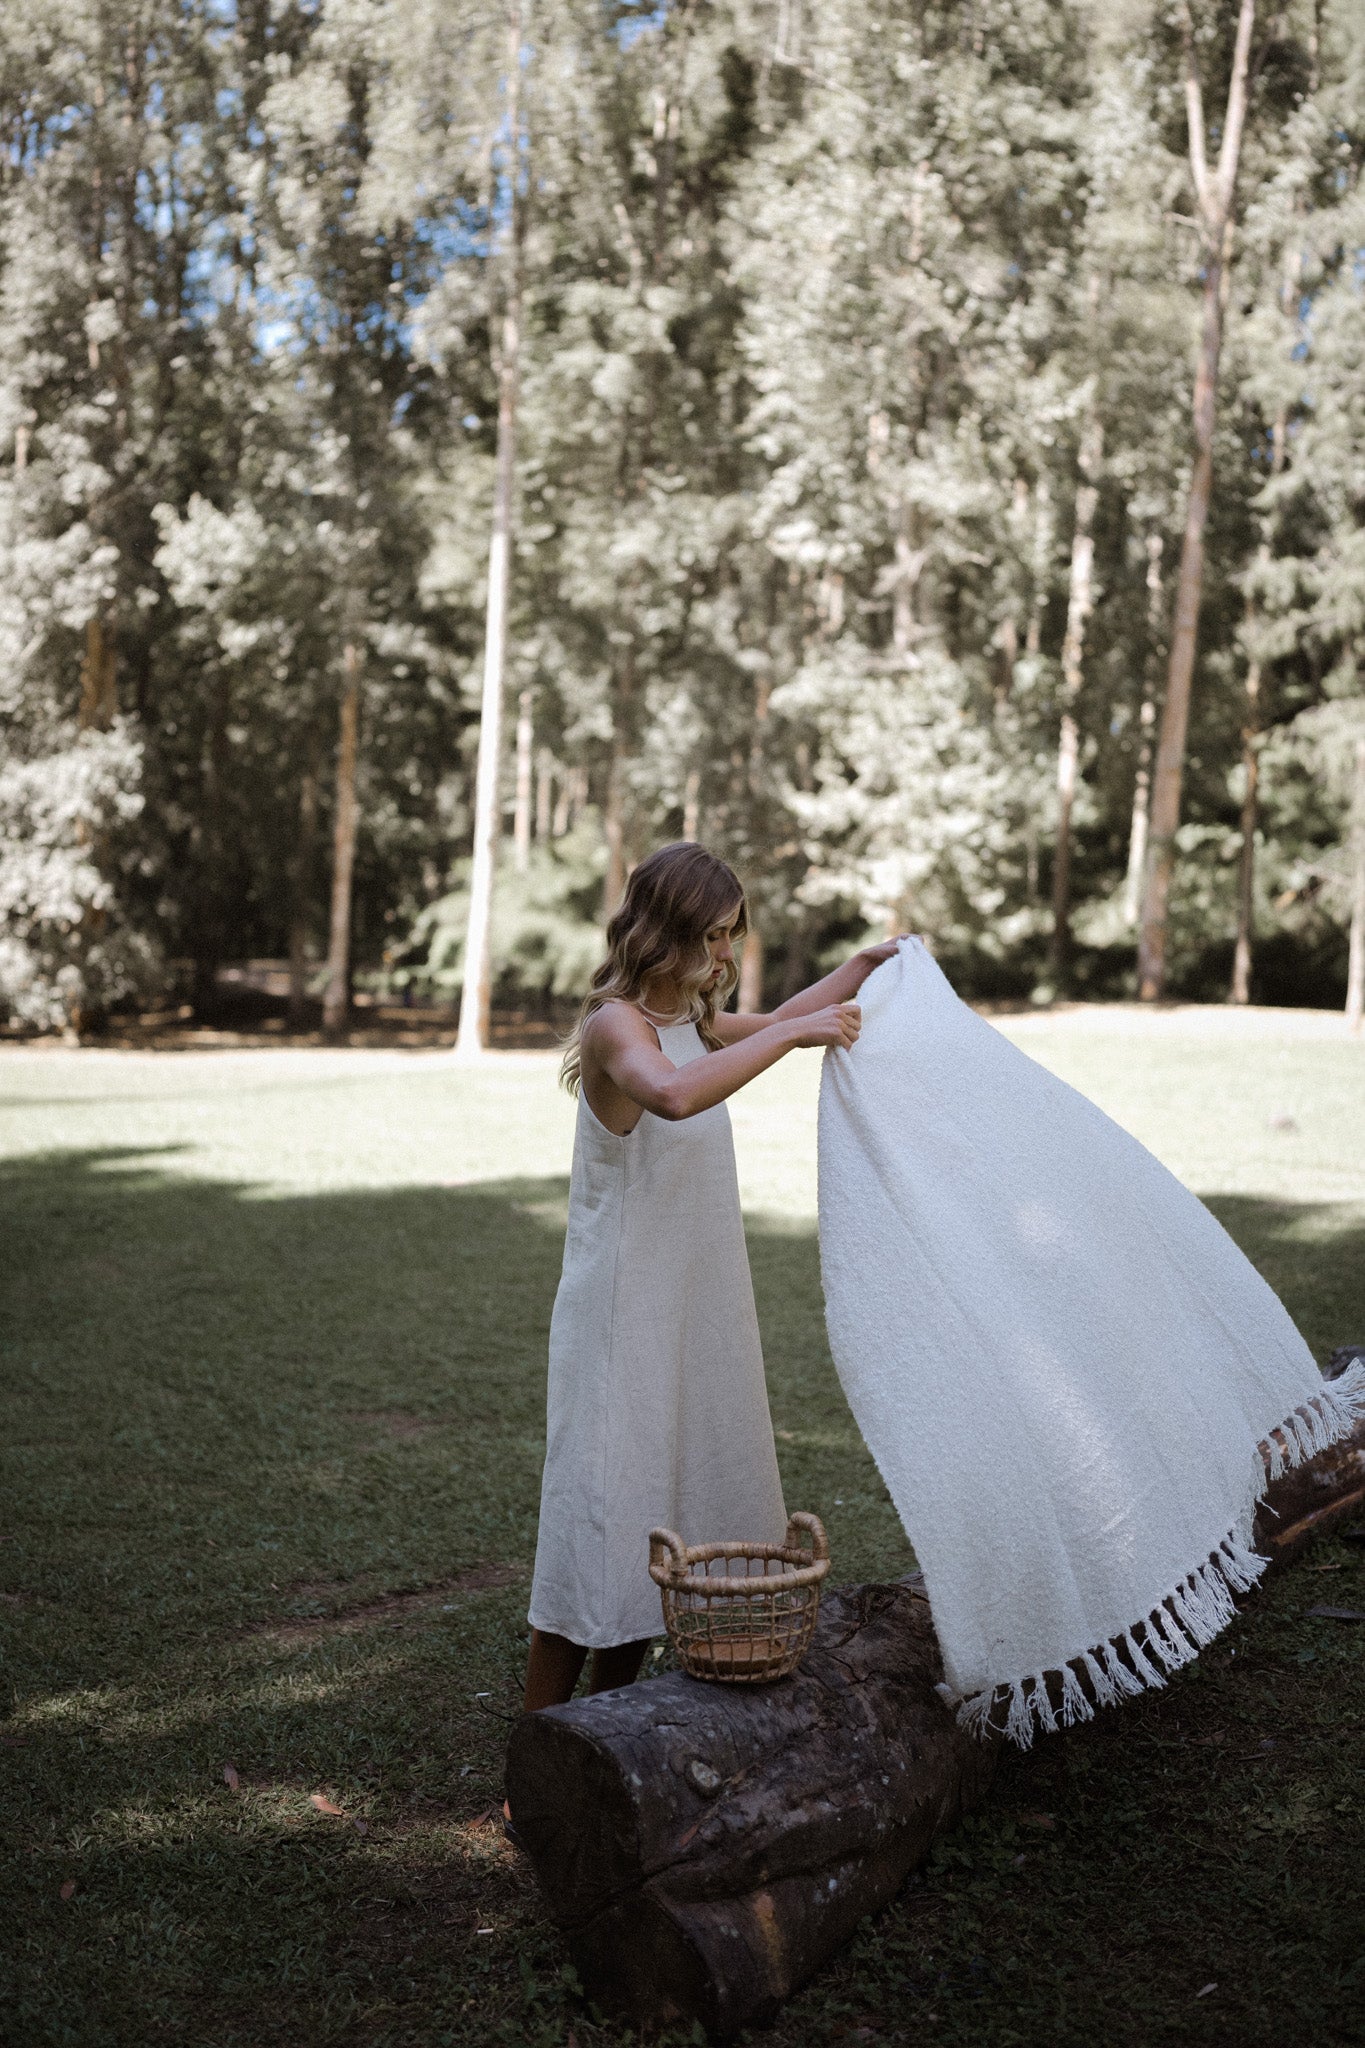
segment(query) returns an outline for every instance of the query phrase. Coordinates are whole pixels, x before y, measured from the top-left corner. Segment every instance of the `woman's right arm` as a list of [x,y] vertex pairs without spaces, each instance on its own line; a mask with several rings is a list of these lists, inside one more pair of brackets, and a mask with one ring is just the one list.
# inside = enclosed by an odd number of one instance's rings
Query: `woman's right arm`
[[859,1005],[844,1001],[806,1016],[778,1020],[740,1040],[677,1068],[664,1056],[644,1018],[628,1004],[606,1004],[591,1020],[592,1054],[614,1087],[642,1108],[668,1121],[681,1120],[721,1103],[796,1047],[852,1047],[862,1024]]

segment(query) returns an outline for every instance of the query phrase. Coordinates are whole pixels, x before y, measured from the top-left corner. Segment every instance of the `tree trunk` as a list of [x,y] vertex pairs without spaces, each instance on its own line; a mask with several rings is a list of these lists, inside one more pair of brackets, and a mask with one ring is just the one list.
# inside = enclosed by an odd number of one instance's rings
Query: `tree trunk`
[[682,834],[685,841],[697,841],[699,834],[701,778],[701,768],[694,764],[688,771],[685,781],[682,823]]
[[1249,662],[1245,686],[1246,720],[1242,736],[1244,787],[1240,823],[1241,838],[1238,878],[1238,913],[1229,1001],[1236,1006],[1250,1003],[1255,881],[1255,837],[1258,808],[1260,661],[1253,659]]
[[738,990],[738,1007],[741,1012],[751,1014],[760,1013],[763,1007],[764,963],[764,945],[751,906],[748,929],[743,944]]
[[551,823],[551,832],[554,839],[563,838],[570,828],[576,780],[576,771],[568,771],[561,775]]
[[1141,1000],[1160,1000],[1165,988],[1169,903],[1175,854],[1204,565],[1204,536],[1211,494],[1216,383],[1221,342],[1221,262],[1210,261],[1204,289],[1204,319],[1194,401],[1195,454],[1179,568],[1168,673],[1153,782],[1138,956],[1138,992]]
[[292,898],[289,938],[289,968],[288,1023],[295,1031],[302,1028],[307,1018],[307,944],[319,791],[317,762],[310,745],[310,753],[301,778],[299,804],[298,831],[292,879]]
[[623,900],[627,873],[625,843],[625,744],[618,733],[613,739],[609,764],[603,818],[607,862],[604,880],[602,913],[604,923],[609,921]]
[[1256,0],[1242,0],[1218,168],[1211,176],[1205,163],[1203,109],[1188,9],[1182,9],[1186,60],[1186,90],[1191,171],[1204,228],[1203,316],[1192,412],[1194,454],[1178,577],[1166,688],[1152,790],[1150,828],[1138,950],[1138,992],[1141,1000],[1160,1000],[1166,983],[1169,900],[1173,874],[1204,567],[1204,538],[1211,498],[1217,385],[1224,316],[1224,277],[1229,259],[1235,186],[1245,112],[1248,64]]
[[535,794],[535,836],[538,843],[545,843],[551,838],[554,803],[554,766],[552,757],[548,749],[542,749],[537,764]]
[[1136,928],[1140,910],[1149,822],[1151,770],[1156,704],[1150,677],[1159,635],[1162,603],[1161,559],[1164,547],[1162,535],[1153,533],[1147,540],[1148,638],[1143,689],[1139,711],[1139,743],[1136,767],[1124,901],[1124,920],[1129,929]]
[[80,677],[81,691],[77,724],[83,730],[106,730],[117,713],[117,666],[114,636],[106,622],[98,616],[86,621],[85,654],[81,664]]
[[[547,1914],[563,1932],[588,1994],[605,2009],[643,2027],[693,2022],[719,2040],[766,2021],[848,1939],[861,1919],[890,1900],[934,1844],[988,1796],[997,1750],[964,1735],[936,1693],[942,1662],[918,1574],[896,1584],[845,1587],[824,1597],[812,1647],[792,1677],[767,1686],[705,1684],[676,1672],[518,1719],[510,1737],[505,1781],[514,1824],[537,1873]],[[1271,1484],[1256,1519],[1254,1542],[1275,1568],[1292,1562],[1316,1539],[1360,1514],[1365,1498],[1364,1421],[1351,1436]]]
[[696,2020],[714,2037],[760,2023],[850,1936],[860,1919],[891,1899],[939,1835],[985,1798],[996,1752],[961,1732],[934,1689],[943,1672],[926,1602],[917,1583],[846,1588],[825,1598],[812,1647],[793,1677],[764,1687],[706,1685],[676,1673],[521,1719],[511,1733],[506,1782],[514,1824],[534,1863],[548,1912],[564,1932],[588,1994],[605,2007],[644,2025]]
[[360,701],[360,650],[354,635],[347,641],[343,655],[343,689],[341,698],[334,809],[333,859],[327,973],[322,1028],[333,1037],[344,1032],[350,1013],[351,939],[353,876],[358,817],[356,784]]
[[1351,845],[1352,853],[1352,902],[1349,941],[1346,1019],[1351,1032],[1360,1033],[1365,1015],[1365,736],[1355,742]]
[[1028,656],[1036,657],[1041,649],[1043,621],[1050,593],[1050,572],[1053,541],[1053,524],[1050,479],[1044,470],[1039,477],[1035,493],[1035,500],[1032,591],[1025,640],[1025,651]]
[[[1261,661],[1253,651],[1249,659],[1245,688],[1246,716],[1243,732],[1244,791],[1241,818],[1237,925],[1229,1002],[1243,1006],[1250,1002],[1254,924],[1255,870],[1255,837],[1258,815],[1258,780],[1261,716]],[[1288,321],[1293,319],[1301,272],[1300,250],[1292,245],[1285,253],[1279,308]],[[1278,477],[1284,468],[1287,450],[1287,411],[1281,406],[1273,422],[1271,476]],[[1263,539],[1257,551],[1257,568],[1263,570],[1270,561],[1269,537]],[[1248,620],[1254,624],[1257,606],[1253,596],[1247,603]]]
[[478,1058],[488,1045],[491,1002],[491,910],[500,816],[499,793],[503,691],[506,655],[515,473],[515,449],[521,328],[525,210],[522,194],[520,95],[522,44],[521,0],[509,0],[507,20],[506,120],[508,180],[511,214],[499,367],[499,405],[493,515],[489,552],[484,665],[476,781],[470,896],[457,1050],[462,1058]]
[[1069,584],[1068,611],[1062,654],[1062,711],[1057,770],[1058,815],[1053,867],[1052,920],[1049,966],[1055,990],[1062,992],[1070,960],[1071,824],[1079,757],[1079,727],[1076,710],[1082,682],[1085,630],[1092,603],[1093,553],[1093,520],[1098,498],[1098,474],[1103,444],[1103,425],[1097,418],[1088,423],[1080,450],[1080,469],[1083,480],[1077,492]]
[[529,862],[532,822],[533,752],[532,693],[528,687],[519,693],[516,732],[516,763],[514,829],[513,835],[515,868],[520,872],[525,872]]
[[[767,839],[762,818],[766,757],[766,746],[772,683],[771,669],[765,666],[757,674],[754,712],[751,726],[747,781],[750,843],[758,857],[752,863],[758,868]],[[758,1014],[763,1008],[764,968],[764,943],[758,923],[758,907],[750,896],[748,902],[748,930],[743,943],[737,998],[739,1011]],[[776,631],[775,621],[770,620],[769,645]]]

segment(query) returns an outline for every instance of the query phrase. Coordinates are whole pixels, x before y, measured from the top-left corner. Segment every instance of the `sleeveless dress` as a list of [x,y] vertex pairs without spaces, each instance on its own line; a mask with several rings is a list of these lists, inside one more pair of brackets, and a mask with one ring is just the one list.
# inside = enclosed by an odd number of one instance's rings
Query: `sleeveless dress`
[[[662,1633],[660,1594],[648,1575],[648,1530],[670,1526],[689,1544],[720,1540],[782,1541],[787,1521],[775,1454],[757,1319],[744,1239],[729,1115],[723,1103],[674,1123],[645,1112],[627,1137],[606,1130],[580,1091],[563,1270],[551,1320],[546,1451],[530,1624],[596,1650]],[[706,1054],[697,1027],[690,1023],[656,1028],[661,1049],[676,1068]]]

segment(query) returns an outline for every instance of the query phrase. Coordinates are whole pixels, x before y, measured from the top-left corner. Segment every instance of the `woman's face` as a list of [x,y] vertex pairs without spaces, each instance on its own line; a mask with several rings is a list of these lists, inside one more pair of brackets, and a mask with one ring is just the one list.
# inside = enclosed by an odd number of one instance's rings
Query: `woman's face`
[[733,934],[740,915],[740,905],[736,904],[727,919],[711,928],[704,936],[711,968],[704,986],[714,987],[734,961],[733,944]]

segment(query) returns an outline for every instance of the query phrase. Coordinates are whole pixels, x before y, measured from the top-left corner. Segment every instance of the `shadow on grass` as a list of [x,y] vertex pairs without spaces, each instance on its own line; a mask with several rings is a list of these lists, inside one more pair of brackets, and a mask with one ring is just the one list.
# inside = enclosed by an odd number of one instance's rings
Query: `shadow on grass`
[[[562,1179],[276,1197],[169,1171],[166,1152],[65,1154],[11,1165],[0,1178],[0,1229],[6,1249],[4,1497],[14,1511],[0,1554],[8,1702],[0,1757],[11,1857],[0,1916],[14,1930],[2,1997],[16,2041],[95,2044],[342,2042],[562,2043],[570,2018],[583,2045],[623,2039],[574,2008],[529,1881],[495,1826],[506,1718],[516,1710],[543,1441],[544,1362],[567,1192]],[[826,1517],[841,1578],[895,1575],[909,1555],[827,1360],[814,1232],[756,1218],[749,1232],[788,1499]],[[1010,1764],[1001,1809],[1078,1801],[1089,1816],[1064,1893],[1076,1913],[1091,1893],[1119,1911],[1106,1829],[1177,1828],[1166,1752],[1149,1787],[1131,1760],[1165,1729],[1175,1694],[1129,1711],[1127,1738],[1092,1730]],[[1320,1354],[1365,1331],[1365,1232],[1357,1214],[1238,1199],[1212,1205],[1286,1299]],[[932,1927],[949,1973],[924,1991],[982,2041],[1007,2040],[1018,1998],[988,1931],[970,1938],[994,1957],[988,1973],[940,1911],[958,1880],[982,1909],[1013,1883],[1016,1851],[992,1822],[961,1866],[947,1865]],[[851,1997],[881,2029],[902,2018],[926,1937],[911,1896],[831,1979],[839,2011],[809,1992],[773,2041],[831,2040]],[[1010,1890],[1011,1941],[1052,1958],[1078,2028],[1049,2037],[1083,2038],[1085,1941],[1048,1921],[1062,1895],[1045,1891],[1032,1909]],[[1169,1911],[1204,1912],[1208,1868],[1195,1859],[1170,1872]],[[276,1634],[266,1627],[367,1606],[373,1621],[342,1631]],[[1289,1802],[1284,1838],[1317,1842],[1318,1809]],[[404,1604],[380,1597],[437,1587],[444,1593]],[[1140,1938],[1155,1967],[1167,1935]]]

